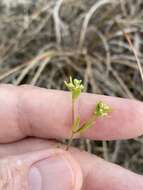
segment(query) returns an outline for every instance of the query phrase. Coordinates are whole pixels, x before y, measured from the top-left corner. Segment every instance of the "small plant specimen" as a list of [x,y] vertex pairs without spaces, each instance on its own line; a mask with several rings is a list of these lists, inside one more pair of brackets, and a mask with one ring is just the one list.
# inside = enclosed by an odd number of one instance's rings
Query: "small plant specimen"
[[66,150],[68,150],[70,146],[75,135],[80,134],[84,132],[88,129],[92,127],[95,122],[97,118],[101,117],[106,116],[111,112],[111,108],[106,104],[104,102],[100,101],[96,103],[95,108],[92,113],[88,120],[81,124],[80,120],[80,116],[77,116],[75,119],[75,104],[77,99],[78,99],[82,92],[84,88],[84,87],[81,80],[76,79],[72,79],[72,77],[70,77],[69,82],[66,81],[64,82],[67,88],[71,93],[72,103],[72,118],[71,135],[67,145]]

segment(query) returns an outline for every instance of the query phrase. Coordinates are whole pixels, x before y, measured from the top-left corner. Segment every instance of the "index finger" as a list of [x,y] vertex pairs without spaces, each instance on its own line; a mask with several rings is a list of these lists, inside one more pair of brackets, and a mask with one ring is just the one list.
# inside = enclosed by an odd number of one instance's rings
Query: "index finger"
[[[0,142],[9,142],[17,140],[23,138],[27,136],[32,136],[44,138],[68,138],[70,134],[71,126],[72,123],[71,118],[71,98],[68,92],[52,90],[48,90],[36,87],[29,86],[25,86],[17,87],[9,85],[2,85],[0,88]],[[97,101],[101,100],[110,106],[114,111],[107,117],[98,119],[92,128],[86,131],[83,135],[83,137],[93,139],[102,140],[106,140],[123,139],[135,137],[143,134],[143,104],[138,101],[125,99],[93,94],[83,93],[80,98],[78,103],[79,107],[79,114],[81,118],[81,122],[85,121],[89,117],[93,110]]]

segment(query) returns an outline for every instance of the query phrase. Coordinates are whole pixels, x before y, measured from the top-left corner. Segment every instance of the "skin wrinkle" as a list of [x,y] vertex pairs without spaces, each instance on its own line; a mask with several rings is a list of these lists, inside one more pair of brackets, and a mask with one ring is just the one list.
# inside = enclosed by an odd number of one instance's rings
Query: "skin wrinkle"
[[[12,85],[0,84],[0,96],[1,106],[2,106],[0,111],[1,125],[1,130],[2,132],[0,138],[1,139],[0,142],[3,143],[7,143],[13,141],[16,137],[16,140],[21,139],[22,135],[21,131],[18,125],[18,115],[16,106],[17,102],[17,97],[14,95],[16,95],[15,91],[16,87]],[[10,98],[5,98],[5,97],[9,97]],[[3,131],[2,129],[3,126]],[[7,112],[7,116],[6,114]]]
[[19,189],[23,190],[28,189],[28,186],[25,173],[24,166],[23,164],[19,165],[18,163],[17,165],[17,160],[15,159],[12,156],[1,160],[0,161],[0,189],[3,190],[10,190]]
[[26,103],[24,99],[24,91],[29,87],[26,85],[20,85],[22,86],[18,86],[17,91],[18,102],[20,103],[18,103],[19,107],[18,105],[19,113],[19,117],[22,118],[21,122],[19,123],[25,127],[18,126],[21,128],[22,128],[22,131],[24,128],[24,135],[28,137],[29,135],[30,137],[32,133],[33,135],[34,129],[34,128],[30,118],[28,115],[29,111],[26,106]]
[[16,103],[17,117],[17,123],[18,127],[23,135],[23,136],[27,136],[28,134],[27,135],[27,130],[24,130],[26,129],[22,127],[27,125],[23,125],[24,121],[25,121],[24,116],[24,112],[22,112],[23,105],[21,105],[22,101],[21,100],[21,94],[19,90],[18,93],[16,95],[16,99],[17,99]]
[[90,171],[89,169],[86,173],[86,175],[84,175],[83,188],[82,190],[87,190],[88,186],[87,188],[87,182],[90,178]]
[[[37,135],[34,133],[35,129],[34,131],[33,121],[32,123],[31,119],[28,114],[29,114],[30,110],[29,111],[29,107],[27,107],[27,103],[24,96],[24,93],[28,91],[29,89],[29,85],[20,85],[19,87],[18,85],[17,92],[19,101],[19,105],[20,105],[19,107],[20,113],[19,115],[20,117],[22,114],[23,118],[24,125],[21,121],[21,123],[24,127],[24,129],[26,137],[31,136]],[[30,85],[31,90],[33,87],[33,89],[37,87],[31,86]]]

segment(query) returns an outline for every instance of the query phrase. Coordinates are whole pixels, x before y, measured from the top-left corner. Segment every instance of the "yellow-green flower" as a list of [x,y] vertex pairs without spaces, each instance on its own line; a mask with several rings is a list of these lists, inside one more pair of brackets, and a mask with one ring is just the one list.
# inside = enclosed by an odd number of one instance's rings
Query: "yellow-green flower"
[[96,105],[96,107],[94,113],[97,117],[102,116],[106,116],[112,111],[110,107],[106,104],[101,101],[99,101]]
[[73,80],[71,76],[70,78],[70,81],[68,82],[64,81],[65,84],[68,89],[68,90],[72,92],[72,99],[74,99],[74,100],[79,97],[79,96],[84,88],[83,83],[82,85],[82,80],[74,79]]

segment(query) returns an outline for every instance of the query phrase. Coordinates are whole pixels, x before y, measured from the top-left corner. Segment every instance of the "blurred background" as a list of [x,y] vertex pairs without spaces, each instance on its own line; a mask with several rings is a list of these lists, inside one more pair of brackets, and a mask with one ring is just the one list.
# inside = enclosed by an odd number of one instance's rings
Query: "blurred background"
[[[8,83],[16,85],[25,84],[29,84],[51,89],[65,89],[63,81],[71,75],[83,80],[85,87],[85,91],[100,94],[133,99],[143,100],[143,84],[135,56],[130,48],[121,28],[129,35],[140,60],[143,67],[143,0],[0,0],[0,83]],[[96,154],[105,159],[123,166],[139,173],[143,174],[143,137],[124,141],[103,141],[75,140],[73,144],[88,151]]]

